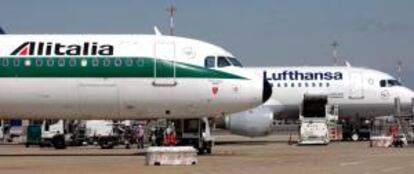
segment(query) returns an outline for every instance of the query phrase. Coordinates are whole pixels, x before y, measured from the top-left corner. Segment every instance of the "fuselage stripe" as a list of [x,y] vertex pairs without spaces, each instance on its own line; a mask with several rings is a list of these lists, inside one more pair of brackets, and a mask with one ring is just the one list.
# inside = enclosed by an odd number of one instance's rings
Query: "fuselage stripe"
[[59,77],[74,78],[89,77],[93,78],[98,77],[109,78],[107,77],[142,78],[154,78],[152,77],[167,78],[173,77],[180,78],[207,78],[230,79],[245,79],[245,78],[237,75],[217,70],[208,69],[203,67],[180,62],[175,62],[167,60],[144,57],[29,57],[23,56],[25,57],[4,57],[0,58],[0,78],[7,78],[14,77],[18,78],[29,77]]

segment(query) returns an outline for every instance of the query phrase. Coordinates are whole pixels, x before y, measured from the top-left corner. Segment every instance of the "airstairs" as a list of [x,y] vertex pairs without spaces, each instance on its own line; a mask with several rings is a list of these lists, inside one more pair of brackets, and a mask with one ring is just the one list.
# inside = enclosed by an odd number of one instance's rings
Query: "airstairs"
[[408,144],[413,144],[414,142],[414,132],[413,128],[414,125],[412,125],[414,122],[413,123],[414,117],[414,97],[412,100],[411,108],[411,112],[409,115],[401,113],[401,103],[399,98],[395,98],[394,102],[395,116],[397,120],[399,131],[400,129],[400,134],[404,140]]

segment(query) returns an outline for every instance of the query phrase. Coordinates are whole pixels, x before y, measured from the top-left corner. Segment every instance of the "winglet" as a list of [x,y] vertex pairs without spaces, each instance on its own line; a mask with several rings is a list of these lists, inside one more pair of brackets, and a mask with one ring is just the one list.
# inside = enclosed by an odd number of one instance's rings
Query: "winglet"
[[2,29],[4,28],[0,27],[0,34],[6,34],[6,32]]
[[157,26],[154,26],[154,29],[155,35],[160,36],[162,36],[162,34],[159,30]]
[[352,66],[349,61],[345,60],[345,66],[348,67],[352,67]]

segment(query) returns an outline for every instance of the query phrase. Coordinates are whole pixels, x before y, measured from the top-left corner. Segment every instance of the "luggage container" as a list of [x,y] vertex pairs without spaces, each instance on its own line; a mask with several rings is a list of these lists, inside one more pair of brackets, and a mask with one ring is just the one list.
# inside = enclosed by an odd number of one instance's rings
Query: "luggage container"
[[302,105],[300,107],[300,113],[299,117],[300,121],[299,137],[298,144],[301,145],[325,145],[329,144],[330,140],[331,132],[328,124],[332,124],[336,122],[338,118],[338,113],[339,109],[337,104],[328,104],[328,99],[327,95],[305,94]]
[[42,139],[41,134],[42,136],[42,130],[41,125],[32,125],[34,124],[27,126],[27,130],[26,143],[25,142],[26,147],[29,147],[31,145],[42,145]]
[[147,149],[146,156],[146,164],[149,165],[194,165],[198,163],[197,158],[197,151],[194,147],[190,146],[181,146],[176,147],[150,147]]

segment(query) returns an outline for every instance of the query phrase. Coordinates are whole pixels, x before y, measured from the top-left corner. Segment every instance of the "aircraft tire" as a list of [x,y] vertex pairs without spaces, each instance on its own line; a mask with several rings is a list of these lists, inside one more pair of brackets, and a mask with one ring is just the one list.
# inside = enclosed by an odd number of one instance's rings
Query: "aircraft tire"
[[66,149],[67,145],[66,147],[64,136],[62,135],[58,135],[54,137],[53,136],[52,143],[53,147],[56,149]]
[[353,133],[351,136],[351,140],[354,141],[358,141],[359,139],[359,134],[357,133]]
[[103,149],[113,149],[115,145],[115,142],[110,138],[100,138],[99,140],[99,144],[102,150]]
[[209,146],[206,150],[207,155],[208,154],[211,154],[212,152],[212,148],[210,147]]

